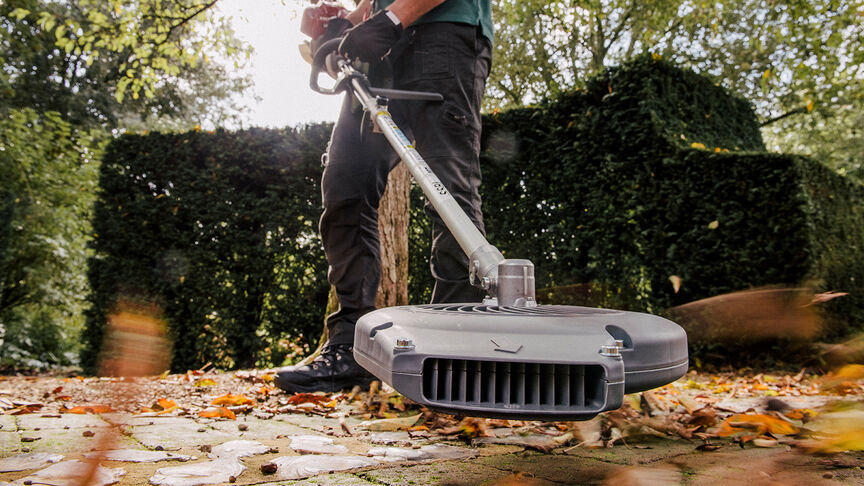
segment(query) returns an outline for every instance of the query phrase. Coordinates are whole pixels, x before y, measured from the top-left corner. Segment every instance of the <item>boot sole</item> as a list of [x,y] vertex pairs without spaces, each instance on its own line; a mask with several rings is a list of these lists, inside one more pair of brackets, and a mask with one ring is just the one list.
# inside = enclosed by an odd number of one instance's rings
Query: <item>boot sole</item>
[[373,377],[358,379],[344,379],[308,385],[301,385],[281,380],[277,376],[273,378],[275,385],[284,391],[291,393],[310,393],[319,392],[332,393],[352,388],[355,386],[367,387],[377,379]]

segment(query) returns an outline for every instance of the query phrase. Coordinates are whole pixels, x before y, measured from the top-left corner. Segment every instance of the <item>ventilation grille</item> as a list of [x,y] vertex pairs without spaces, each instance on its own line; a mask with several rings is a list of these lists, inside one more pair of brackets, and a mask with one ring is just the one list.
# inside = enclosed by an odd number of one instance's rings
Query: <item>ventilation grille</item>
[[605,391],[604,369],[598,365],[582,365],[512,362],[427,358],[423,366],[423,397],[432,403],[483,407],[499,409],[582,411],[598,410],[604,405]]
[[621,311],[606,309],[573,306],[551,305],[544,305],[526,308],[505,306],[501,307],[497,306],[477,305],[432,304],[428,305],[413,306],[417,310],[435,312],[448,312],[478,314],[515,315],[538,315],[550,317],[565,317],[620,313]]

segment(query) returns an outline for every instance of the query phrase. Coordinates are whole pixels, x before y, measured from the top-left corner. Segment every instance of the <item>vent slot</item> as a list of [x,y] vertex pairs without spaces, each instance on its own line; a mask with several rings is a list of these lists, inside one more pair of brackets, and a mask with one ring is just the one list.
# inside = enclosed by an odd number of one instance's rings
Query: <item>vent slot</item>
[[576,317],[589,315],[608,314],[617,314],[622,312],[616,310],[573,306],[547,305],[526,308],[505,306],[504,307],[479,305],[427,304],[429,305],[414,306],[416,310],[430,312],[440,312],[470,314],[494,314],[520,316],[529,315],[540,315],[552,317]]
[[605,392],[605,371],[600,365],[585,365],[467,360],[436,358],[427,358],[423,365],[423,397],[431,403],[462,405],[497,409],[546,410],[597,410],[603,405]]

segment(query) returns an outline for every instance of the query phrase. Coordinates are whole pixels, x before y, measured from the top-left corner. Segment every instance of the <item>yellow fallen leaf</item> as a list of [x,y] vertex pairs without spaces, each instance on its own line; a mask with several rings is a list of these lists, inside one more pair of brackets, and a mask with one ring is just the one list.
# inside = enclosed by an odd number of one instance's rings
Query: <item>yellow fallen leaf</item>
[[703,143],[693,142],[691,145],[692,148],[699,149],[706,149],[706,147]]
[[157,402],[158,406],[162,408],[163,410],[172,408],[177,407],[177,403],[175,401],[168,399],[161,398],[157,400]]
[[214,386],[217,384],[214,380],[207,378],[203,378],[205,379],[200,379],[195,382],[193,386],[200,387],[205,387]]
[[243,395],[234,395],[229,393],[215,399],[210,403],[213,405],[226,405],[231,406],[250,405],[254,405],[254,401]]

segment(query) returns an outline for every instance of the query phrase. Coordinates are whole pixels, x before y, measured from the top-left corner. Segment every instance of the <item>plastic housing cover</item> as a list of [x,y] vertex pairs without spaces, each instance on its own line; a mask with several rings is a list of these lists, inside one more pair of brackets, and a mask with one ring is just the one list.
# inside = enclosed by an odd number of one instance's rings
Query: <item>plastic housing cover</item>
[[[517,308],[462,304],[395,307],[380,309],[363,316],[356,325],[354,354],[358,363],[410,399],[440,411],[478,416],[542,420],[585,420],[603,411],[620,408],[625,394],[662,386],[683,376],[688,366],[687,338],[683,328],[665,318],[642,313],[571,306],[541,306],[530,308]],[[624,345],[611,353],[607,347],[617,342]]]

